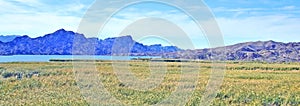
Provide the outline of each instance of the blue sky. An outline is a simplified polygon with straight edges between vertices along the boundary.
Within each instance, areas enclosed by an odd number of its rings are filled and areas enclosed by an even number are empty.
[[[203,0],[212,11],[215,16],[215,19],[218,23],[224,37],[225,44],[228,45],[246,41],[273,40],[283,42],[299,42],[300,26],[300,0],[235,0]],[[63,28],[67,30],[77,31],[78,26],[85,13],[95,0],[26,0],[1,0],[0,3],[1,8],[0,21],[0,35],[28,35],[32,37],[43,36],[44,34],[53,32],[58,29]],[[157,17],[169,20],[179,26],[185,31],[196,46],[196,48],[204,48],[209,47],[204,35],[190,18],[180,11],[176,10],[174,7],[170,7],[158,4],[149,3],[147,4],[141,4],[128,7],[115,14],[112,18],[106,25],[103,32],[98,35],[91,35],[85,34],[88,36],[96,36],[103,38],[119,36],[119,33],[129,24],[139,19],[147,17]],[[144,39],[139,41],[148,44],[161,43],[164,45],[170,45],[161,39],[152,38],[150,39]]]

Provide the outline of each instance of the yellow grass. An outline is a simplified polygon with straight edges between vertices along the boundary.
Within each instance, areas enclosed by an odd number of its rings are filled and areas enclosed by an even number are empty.
[[[249,62],[245,63],[241,62],[228,62],[226,65],[226,73],[220,89],[220,91],[210,105],[296,105],[300,105],[300,71],[298,69],[300,65],[299,63],[280,64],[278,63],[271,64],[263,63],[253,63]],[[86,86],[81,84],[75,77],[77,73],[73,73],[73,63],[0,63],[0,73],[9,72],[13,73],[20,72],[27,73],[33,71],[38,71],[41,75],[30,78],[23,78],[22,80],[18,80],[14,77],[4,78],[0,77],[0,104],[3,105],[88,105],[92,98],[86,98],[85,94],[79,89]],[[119,74],[126,75],[126,71],[121,71],[128,69],[139,80],[144,81],[151,76],[150,72],[154,70],[154,74],[160,73],[160,71],[165,69],[157,66],[165,66],[166,72],[158,86],[154,86],[154,88],[149,90],[139,90],[130,88],[129,85],[119,80],[112,62],[106,61],[108,62],[100,62],[96,63],[96,73],[84,73],[87,75],[93,75],[97,74],[98,78],[97,81],[101,82],[108,92],[121,103],[132,105],[151,105],[159,103],[163,100],[167,99],[176,89],[180,82],[193,82],[193,80],[180,80],[182,74],[181,70],[185,63],[159,63],[155,68],[155,63],[132,61],[128,63],[128,67],[124,66],[117,67]],[[200,66],[191,68],[194,70],[196,69],[198,74],[196,86],[187,86],[186,89],[195,89],[185,105],[198,105],[207,86],[211,71],[211,64],[206,62],[200,62],[198,63],[192,63],[189,65]],[[149,80],[149,83],[160,81],[160,77],[155,77],[154,75],[153,80]],[[90,69],[82,69],[83,72]],[[94,87],[99,85],[88,85]],[[114,105],[115,103],[105,103]],[[107,102],[111,101],[108,97]],[[190,76],[193,77],[192,73]]]

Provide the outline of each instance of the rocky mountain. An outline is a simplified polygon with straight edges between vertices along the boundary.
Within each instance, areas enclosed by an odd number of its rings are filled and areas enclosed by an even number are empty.
[[[174,46],[150,45],[151,46],[144,45],[140,43],[134,41],[131,36],[121,36],[123,37],[110,38],[102,40],[97,38],[87,38],[82,34],[76,33],[71,31],[67,31],[63,29],[60,29],[55,32],[41,37],[35,38],[31,38],[28,36],[23,36],[17,37],[13,40],[9,42],[0,42],[0,55],[73,55],[71,54],[78,55],[87,55],[91,54],[96,55],[151,55],[156,56],[154,55],[159,55],[165,52],[170,52],[179,51],[182,50]]]
[[[104,39],[104,40],[96,38],[87,38],[82,34],[77,33],[61,29],[54,32],[41,37],[35,38],[31,38],[28,36],[22,36],[16,37],[12,40],[7,42],[0,41],[0,55],[120,55],[147,56],[161,56],[164,58],[175,58],[190,59],[213,60],[219,60],[242,61],[254,61],[277,62],[293,62],[297,61],[300,62],[300,42],[283,43],[279,42],[271,41],[262,41],[241,43],[233,45],[222,47],[206,49],[188,50],[183,50],[174,46],[163,46],[159,44],[153,45],[144,45],[141,43],[134,41],[131,36],[124,36]]]
[[[234,60],[243,61],[254,61],[275,62],[296,62],[294,61],[300,62],[300,42],[283,43],[279,42],[271,41],[259,41],[255,42],[251,42],[241,43],[224,47],[222,47],[207,49],[189,50],[165,54],[163,57],[168,58],[181,58],[192,59],[213,60],[229,60],[236,61]]]
[[[6,36],[0,35],[0,42],[9,42],[13,40],[17,37],[19,37],[19,35],[8,35]]]

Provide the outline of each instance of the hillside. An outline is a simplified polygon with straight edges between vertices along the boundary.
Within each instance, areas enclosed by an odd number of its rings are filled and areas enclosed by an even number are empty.
[[[82,34],[76,33],[71,31],[67,31],[63,29],[60,29],[53,33],[47,34],[44,36],[36,38],[31,38],[28,36],[23,36],[17,37],[13,40],[9,42],[0,42],[0,55],[128,55],[129,52],[132,55],[158,55],[164,52],[170,52],[179,51],[180,49],[174,46],[150,45],[151,46],[144,45],[133,40],[131,36],[124,36],[113,38],[108,38],[103,40],[96,38],[87,38]]]
[[[216,48],[208,49],[188,50],[184,51],[169,53],[164,55],[165,58],[179,58],[198,59],[207,60],[211,59],[220,60],[226,60],[251,61],[255,61],[276,62],[291,62],[300,61],[300,42],[294,42],[286,43],[271,41],[258,41],[256,42],[251,42],[241,43],[224,47],[220,47]]]
[[[103,39],[93,38],[87,38],[82,34],[77,33],[61,29],[52,33],[36,38],[31,38],[28,36],[20,36],[15,38],[11,41],[7,42],[0,42],[0,55],[118,55],[147,56],[161,56],[164,58],[177,58],[190,59],[213,60],[219,60],[242,61],[254,61],[277,62],[291,62],[300,61],[300,42],[296,42],[286,43],[271,41],[267,41],[247,42],[223,47],[203,49],[191,50],[183,50],[175,46],[163,46],[159,44],[151,45],[145,45],[141,43],[134,41],[130,35],[112,38]]]

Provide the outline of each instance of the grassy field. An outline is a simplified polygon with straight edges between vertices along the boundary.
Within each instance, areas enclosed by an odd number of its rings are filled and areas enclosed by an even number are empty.
[[[88,105],[90,100],[84,97],[80,90],[81,86],[76,80],[73,70],[73,64],[70,62],[52,62],[48,63],[0,63],[0,72],[1,76],[0,81],[0,105]],[[226,67],[226,72],[219,93],[217,93],[216,98],[212,101],[211,105],[291,105],[296,106],[300,105],[300,63],[289,63],[279,64],[275,63],[271,64],[267,63],[239,62],[227,62]],[[110,61],[98,62],[96,64],[97,74],[100,76],[98,80],[102,82],[104,86],[111,94],[113,96],[123,103],[133,105],[152,105],[158,103],[171,95],[178,85],[182,68],[184,64],[177,62],[160,63],[166,65],[166,72],[163,80],[160,85],[148,91],[136,90],[130,88],[119,80],[114,71],[114,67]],[[191,97],[185,105],[198,105],[205,90],[211,73],[211,64],[207,62],[194,63],[190,63],[194,66],[200,66],[196,69],[199,73],[197,84],[196,86],[187,87],[190,88],[195,89]],[[145,81],[150,75],[149,63],[145,62],[131,61],[128,69],[138,78]],[[26,78],[23,75],[22,79],[18,79],[14,76],[21,72],[25,76],[33,72],[38,73],[38,75]],[[119,74],[127,74],[122,72],[122,67]],[[82,69],[83,73],[86,70]],[[159,70],[159,68],[154,70]]]

